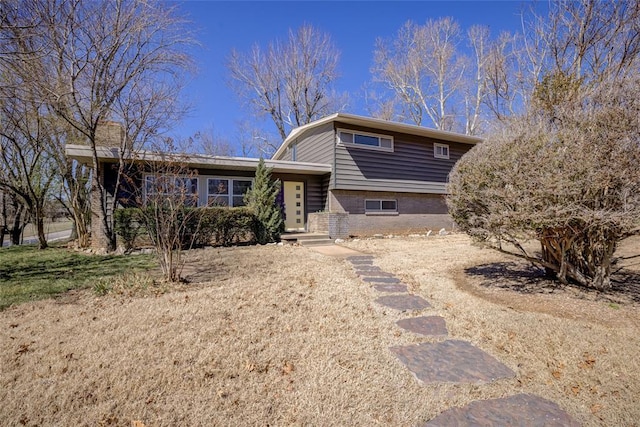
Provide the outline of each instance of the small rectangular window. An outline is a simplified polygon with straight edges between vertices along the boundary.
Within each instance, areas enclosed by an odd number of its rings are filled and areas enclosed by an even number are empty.
[[[381,200],[371,199],[369,200],[365,200],[365,212],[397,212],[397,200]]]
[[[449,146],[445,144],[434,143],[434,156],[435,158],[448,159],[450,158],[449,153]]]
[[[291,154],[291,161],[297,161],[297,143],[290,145],[289,149]]]
[[[380,149],[386,151],[393,151],[393,137],[386,135],[380,135],[371,133],[350,131],[344,130],[338,130],[338,143],[362,147],[365,148]]]

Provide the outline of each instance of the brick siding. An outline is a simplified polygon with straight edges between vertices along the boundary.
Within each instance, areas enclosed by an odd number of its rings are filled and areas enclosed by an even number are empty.
[[[331,190],[329,194],[329,204],[331,213],[343,213],[348,212],[348,234],[352,236],[363,236],[381,233],[385,234],[392,233],[404,234],[415,233],[424,233],[430,230],[438,231],[442,228],[449,229],[454,228],[454,223],[448,213],[444,196],[429,194],[361,191]],[[365,202],[368,199],[397,200],[398,213],[365,213]]]

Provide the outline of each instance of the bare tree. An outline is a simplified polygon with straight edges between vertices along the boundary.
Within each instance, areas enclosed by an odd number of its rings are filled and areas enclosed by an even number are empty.
[[[427,117],[438,130],[453,130],[455,125],[454,98],[461,87],[465,64],[456,49],[461,40],[460,26],[453,18],[441,18],[437,20],[429,20],[426,24],[421,26],[409,21],[400,29],[395,39],[389,40],[378,39],[376,43],[373,72],[376,80],[385,84],[394,91],[403,109],[403,115],[419,126]]]
[[[464,113],[465,120],[464,133],[470,135],[476,135],[481,133],[486,116],[483,113],[484,101],[487,95],[487,87],[488,81],[487,70],[489,62],[490,42],[490,31],[488,27],[480,26],[476,25],[471,27],[467,33],[469,43],[472,52],[469,70],[463,78],[464,86]]]
[[[241,53],[234,50],[230,54],[227,65],[233,85],[241,99],[246,100],[259,115],[268,115],[274,123],[281,138],[285,138],[291,128],[301,126],[328,114],[343,109],[344,99],[333,92],[332,85],[338,76],[337,69],[339,54],[329,35],[309,25],[304,25],[294,32],[290,29],[287,41],[275,40],[264,49],[255,44],[249,53]]]
[[[500,121],[514,114],[517,109],[517,93],[515,89],[517,82],[513,80],[517,74],[514,64],[515,60],[515,56],[512,50],[515,45],[515,36],[509,33],[503,32],[497,39],[491,42],[487,58],[487,62],[485,67],[486,73],[486,89],[483,101],[489,113],[488,115]]]
[[[582,81],[587,85],[595,85],[608,80],[625,77],[637,73],[640,53],[640,4],[639,0],[616,1],[578,0],[553,2],[549,3],[549,10],[544,14],[538,13],[533,6],[522,12],[522,28],[520,34],[504,34],[493,43],[488,66],[488,89],[486,104],[488,108],[498,120],[503,120],[510,115],[524,111],[533,99],[535,89],[545,76],[563,74]]]
[[[73,219],[72,240],[76,240],[79,247],[84,248],[89,246],[90,242],[91,209],[90,200],[90,195],[92,176],[92,169],[87,165],[82,164],[67,157],[64,150],[65,144],[85,144],[85,139],[83,135],[65,121],[56,116],[50,116],[57,121],[58,132],[54,134],[52,144],[48,149],[48,154],[56,161],[57,171],[62,180],[57,196],[59,203],[66,209],[69,217]]]
[[[29,61],[6,60],[10,71],[19,75],[24,85],[29,85],[40,95],[48,113],[63,120],[89,144],[93,153],[92,190],[99,194],[99,206],[92,206],[93,221],[100,221],[101,233],[105,238],[109,250],[115,249],[115,236],[112,217],[108,213],[114,210],[117,203],[117,197],[108,197],[104,183],[101,179],[103,166],[99,161],[96,148],[99,143],[99,128],[109,121],[120,122],[123,128],[122,137],[116,144],[120,160],[114,188],[118,188],[127,166],[125,160],[136,148],[160,135],[183,110],[177,103],[180,84],[191,65],[190,59],[184,48],[191,40],[182,20],[176,14],[175,9],[162,4],[130,0],[100,1],[76,0],[23,0],[18,2],[20,13],[14,16],[16,22],[3,40],[11,52],[18,52],[20,57],[28,57]],[[21,25],[23,21],[36,26]]]
[[[232,156],[234,151],[233,147],[228,138],[225,137],[216,132],[214,127],[212,126],[201,131],[196,132],[193,136],[189,138],[189,143],[197,146],[206,154],[214,156]]]
[[[8,233],[11,244],[16,245],[21,244],[22,237],[24,229],[28,223],[29,219],[25,207],[21,202],[15,193],[4,191],[0,186],[0,198],[2,202],[0,207],[2,220],[0,235],[0,248],[4,242],[4,235]]]
[[[201,219],[201,211],[193,208],[198,205],[197,181],[196,172],[187,166],[186,155],[177,154],[172,142],[168,140],[148,152],[162,159],[157,161],[148,161],[141,163],[145,174],[142,178],[138,170],[132,169],[127,179],[137,180],[143,179],[142,185],[135,186],[138,190],[133,195],[138,206],[141,206],[139,220],[143,223],[154,246],[165,280],[172,282],[180,281],[182,270],[185,264],[184,251],[192,247],[199,231]]]
[[[390,120],[402,121],[403,117],[399,114],[399,110],[397,105],[398,99],[391,92],[391,95],[385,91],[380,91],[378,87],[369,83],[365,83],[362,88],[365,104],[365,108],[370,116],[384,120]]]
[[[45,149],[50,146],[55,132],[46,116],[40,114],[41,105],[30,95],[25,101],[15,90],[20,84],[10,79],[15,76],[6,75],[0,90],[0,157],[0,188],[5,192],[11,193],[25,209],[36,227],[40,250],[46,248],[47,244],[44,228],[45,204],[51,196],[52,185],[56,176],[54,162]]]
[[[550,4],[551,9],[546,19],[538,19],[536,30],[543,36],[548,47],[550,60],[548,73],[556,71],[572,76],[577,79],[584,78],[598,82],[627,76],[638,69],[640,49],[640,2],[636,0],[615,1],[580,0],[576,1],[564,1]]]
[[[245,157],[258,157],[269,158],[274,154],[281,144],[280,136],[255,126],[255,124],[246,120],[241,120],[236,123],[236,138],[239,148],[240,154]]]

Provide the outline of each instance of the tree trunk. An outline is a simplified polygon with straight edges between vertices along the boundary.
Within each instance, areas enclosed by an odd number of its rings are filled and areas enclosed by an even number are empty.
[[[72,219],[72,224],[70,238],[71,241],[79,239],[78,238],[78,234],[77,227],[75,219],[73,221]]]
[[[15,204],[14,216],[13,225],[10,231],[10,238],[12,245],[20,245],[23,230],[26,224],[23,220],[24,206],[19,204]]]
[[[98,160],[94,157],[93,162],[92,187],[91,192],[98,192],[100,206],[92,206],[90,210],[99,212],[97,219],[100,221],[99,231],[103,235],[99,238],[104,238],[107,252],[113,252],[116,248],[116,237],[108,213],[108,197],[106,189],[101,177],[103,173],[104,164],[99,164]],[[114,186],[117,190],[119,184],[117,181]],[[97,236],[92,236],[93,240],[99,237]]]
[[[84,213],[79,207],[72,203],[73,226],[71,240],[77,240],[79,248],[86,248],[90,246],[90,241],[89,230],[87,226],[87,222],[88,222]]]
[[[39,211],[36,215],[35,223],[37,230],[38,240],[39,244],[38,245],[38,249],[45,249],[49,246],[46,237],[44,227],[44,219]]]
[[[597,266],[591,285],[595,289],[603,291],[611,288],[610,271],[610,266]]]
[[[0,193],[0,197],[2,198],[2,225],[0,225],[0,248],[2,248],[4,243],[4,236],[8,233],[7,226],[7,211],[6,194],[4,193]]]
[[[569,227],[543,230],[540,237],[542,260],[550,267],[545,267],[547,277],[554,278],[564,284],[572,283],[585,287],[603,291],[611,288],[611,265],[616,246],[617,237],[610,230],[602,229],[578,231]]]

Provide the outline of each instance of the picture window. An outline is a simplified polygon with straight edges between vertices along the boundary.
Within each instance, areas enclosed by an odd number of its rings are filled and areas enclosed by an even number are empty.
[[[251,187],[252,185],[252,180],[248,179],[214,178],[207,178],[207,201],[209,206],[228,206],[233,207],[244,206],[244,196]]]
[[[198,202],[198,178],[167,176],[146,175],[145,180],[145,196],[147,202],[154,198],[168,198],[172,197],[181,199],[185,206],[197,206]]]

